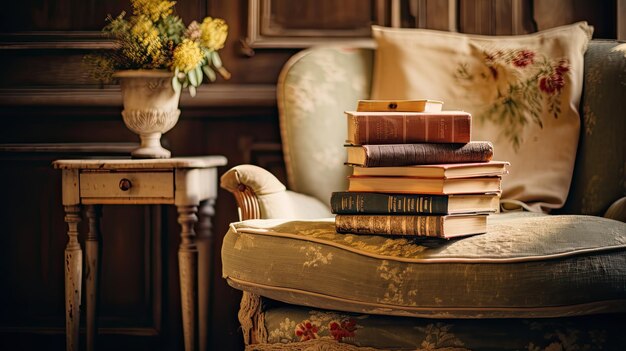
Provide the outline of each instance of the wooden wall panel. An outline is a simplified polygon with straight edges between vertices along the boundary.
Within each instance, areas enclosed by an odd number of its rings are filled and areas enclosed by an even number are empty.
[[[615,15],[617,23],[616,25],[617,39],[622,40],[626,40],[626,0],[617,0],[616,9],[616,13]]]
[[[623,25],[626,20],[625,10],[619,11],[618,4],[622,2],[621,0],[592,1],[578,0],[554,0],[552,1],[534,1],[534,17],[537,24],[538,30],[541,30],[585,20],[594,26],[594,38],[617,39],[618,25],[618,19],[621,18],[620,24]]]
[[[4,184],[0,242],[0,287],[0,298],[7,307],[0,314],[0,349],[64,350],[64,309],[62,260],[66,237],[59,195],[60,175],[50,167],[50,161],[60,157],[81,157],[93,154],[93,146],[75,143],[98,143],[108,148],[107,154],[123,152],[139,139],[123,125],[121,118],[121,98],[118,85],[102,85],[88,75],[81,63],[83,55],[93,50],[110,48],[112,43],[102,39],[99,33],[107,13],[115,15],[129,6],[128,1],[26,0],[11,3],[11,10],[0,12],[0,65],[3,75],[0,85],[0,159],[4,166],[0,181]],[[260,0],[190,0],[177,2],[177,10],[186,22],[209,15],[224,18],[230,26],[229,37],[221,56],[233,79],[202,86],[194,99],[185,92],[181,100],[182,116],[177,126],[163,137],[163,143],[175,156],[213,154],[225,155],[230,163],[218,171],[220,175],[233,165],[249,162],[264,166],[284,181],[285,175],[282,160],[275,96],[275,84],[282,65],[295,53],[312,43],[289,37],[297,29],[312,29],[327,43],[333,30],[367,27],[366,17],[379,24],[390,25],[393,18],[399,26],[489,34],[516,34],[530,32],[585,19],[596,27],[595,37],[613,38],[626,35],[624,0],[595,1],[571,0],[536,1],[526,0],[412,0],[332,1],[301,3]],[[104,208],[103,226],[104,236],[102,298],[101,349],[132,350],[178,350],[182,348],[177,258],[179,231],[175,209],[171,207],[109,207]],[[235,202],[229,193],[221,189],[215,206],[211,264],[211,350],[242,350],[242,340],[236,316],[241,293],[227,286],[221,275],[220,247],[229,223],[237,220]],[[252,47],[248,46],[251,2],[273,4],[277,23],[286,28],[273,27],[274,43]],[[300,6],[319,12],[300,27],[288,15]]]
[[[362,45],[371,45],[370,34],[370,25],[375,24],[385,25],[386,21],[387,7],[384,1],[380,0],[365,1],[359,0],[346,0],[339,2],[332,0],[303,0],[299,1],[277,0],[248,0],[248,9],[247,36],[244,43],[252,48],[299,48],[331,42],[344,42],[358,43]]]
[[[461,0],[459,3],[459,31],[465,33],[487,35],[516,35],[529,33],[535,31],[531,15],[532,1],[528,0]]]
[[[455,30],[457,25],[456,0],[411,0],[398,3],[401,21],[400,26],[410,28],[423,28],[439,30]]]

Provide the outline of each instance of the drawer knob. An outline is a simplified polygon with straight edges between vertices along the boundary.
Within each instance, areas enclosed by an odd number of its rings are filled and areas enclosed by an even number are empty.
[[[128,191],[132,186],[132,184],[130,180],[126,178],[122,178],[119,183],[119,188],[123,191]]]

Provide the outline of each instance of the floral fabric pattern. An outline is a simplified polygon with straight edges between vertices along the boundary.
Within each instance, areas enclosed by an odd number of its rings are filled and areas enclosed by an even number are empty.
[[[523,140],[520,139],[521,131],[527,123],[534,123],[543,129],[542,115],[546,112],[554,118],[558,118],[561,112],[561,92],[566,84],[566,76],[570,70],[569,61],[565,58],[551,59],[535,51],[527,49],[515,49],[491,51],[475,48],[481,52],[475,56],[482,58],[479,65],[471,65],[467,62],[459,63],[454,74],[456,80],[476,87],[475,91],[479,91],[487,95],[487,108],[475,117],[496,123],[501,126],[505,135],[517,151]]]
[[[289,317],[279,322],[279,326],[269,331],[269,341],[285,343],[312,340],[315,339],[330,339],[342,342],[349,342],[355,344],[358,329],[363,327],[357,322],[368,317],[366,316],[355,316],[330,312],[325,312],[314,310],[310,310],[307,318],[297,322],[293,319]]]
[[[330,312],[276,302],[262,298],[263,301],[272,301],[259,312],[263,315],[268,334],[266,338],[256,339],[262,344],[284,344],[287,351],[289,344],[298,344],[318,340],[325,340],[362,347],[368,350],[407,350],[421,351],[444,350],[448,351],[491,350],[561,351],[570,350],[617,350],[626,343],[626,335],[622,331],[624,326],[623,315],[611,315],[607,316],[595,315],[571,318],[526,319],[448,319],[437,321],[421,318]]]

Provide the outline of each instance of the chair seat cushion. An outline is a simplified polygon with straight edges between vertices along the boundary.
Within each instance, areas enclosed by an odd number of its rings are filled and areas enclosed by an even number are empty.
[[[277,300],[293,304],[341,311],[374,314],[438,318],[524,318],[569,316],[626,311],[626,223],[590,216],[557,216],[519,212],[488,216],[488,233],[452,240],[416,237],[391,237],[344,234],[336,233],[333,219],[302,221],[268,220],[252,220],[232,224],[224,239],[222,250],[223,275],[231,286]]]
[[[626,326],[626,314],[610,314],[570,317],[566,318],[517,319],[437,319],[372,315],[340,312],[310,308],[286,304],[263,298],[259,319],[263,321],[262,328],[254,331],[254,337],[258,344],[249,346],[249,350],[309,350],[318,345],[332,345],[327,349],[338,350],[401,350],[542,350],[622,350],[626,344],[626,335],[623,331]],[[299,349],[293,345],[302,345]]]

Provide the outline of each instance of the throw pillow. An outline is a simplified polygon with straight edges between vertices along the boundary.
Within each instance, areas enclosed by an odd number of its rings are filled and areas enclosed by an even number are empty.
[[[562,206],[566,200],[572,176],[580,128],[578,108],[582,90],[584,53],[593,31],[586,21],[526,35],[514,36],[483,36],[419,29],[402,29],[373,26],[373,33],[377,46],[372,87],[372,99],[411,99],[428,98],[444,101],[444,108],[465,110],[471,113],[473,118],[472,140],[491,140],[494,144],[494,158],[511,162],[510,174],[503,178],[503,202],[518,203],[524,207],[545,212]]]

